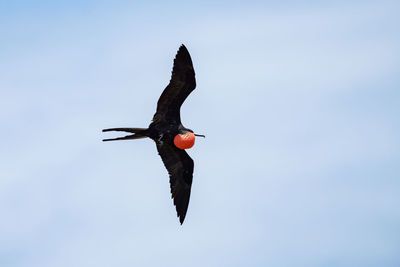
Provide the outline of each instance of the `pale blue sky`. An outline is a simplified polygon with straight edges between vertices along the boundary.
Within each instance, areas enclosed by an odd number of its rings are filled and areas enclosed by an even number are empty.
[[[338,1],[328,4],[321,1],[218,1],[187,2],[75,1],[2,1],[0,5],[0,145],[0,266],[21,267],[156,266],[400,266],[400,49],[400,4],[396,1]],[[182,119],[185,126],[207,136],[188,151],[196,163],[191,201],[185,223],[180,226],[170,197],[168,176],[151,140],[104,143],[101,129],[120,126],[143,127],[148,125],[155,111],[157,99],[169,80],[173,58],[181,42],[185,44],[191,53],[197,77],[197,88],[189,97],[182,108]]]

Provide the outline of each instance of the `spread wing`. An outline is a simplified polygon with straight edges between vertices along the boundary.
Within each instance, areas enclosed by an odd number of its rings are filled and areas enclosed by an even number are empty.
[[[162,120],[170,122],[174,121],[179,124],[180,122],[180,108],[187,97],[196,87],[195,74],[191,58],[189,53],[185,46],[181,45],[174,60],[174,65],[170,82],[161,95],[157,104],[157,110],[153,118],[154,123],[155,122]]]
[[[194,163],[190,157],[185,151],[165,143],[157,143],[157,148],[158,152],[161,157],[164,164],[168,171],[170,178],[170,185],[172,196],[181,225],[185,218],[188,207],[190,197],[191,187],[193,175]]]

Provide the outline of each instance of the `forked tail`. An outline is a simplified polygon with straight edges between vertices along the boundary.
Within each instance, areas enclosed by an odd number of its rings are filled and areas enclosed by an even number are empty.
[[[133,133],[132,135],[128,135],[124,137],[114,138],[108,139],[104,139],[101,141],[112,141],[121,140],[138,139],[148,137],[147,134],[148,129],[146,128],[110,128],[108,129],[103,129],[102,132],[117,131],[121,131],[126,132]]]

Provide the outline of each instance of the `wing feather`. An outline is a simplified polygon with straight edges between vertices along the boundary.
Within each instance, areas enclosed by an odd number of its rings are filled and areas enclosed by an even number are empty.
[[[154,123],[155,122],[162,120],[166,121],[180,123],[180,108],[187,97],[196,87],[195,74],[191,58],[187,48],[182,44],[179,49],[174,60],[173,68],[170,82],[161,95],[157,104],[157,110],[153,118]]]
[[[185,218],[188,207],[190,197],[193,174],[194,164],[193,160],[190,157],[185,151],[168,144],[164,143],[157,143],[157,149],[168,172],[170,177],[170,184],[171,192],[174,204],[176,207],[177,215],[179,218],[181,225]]]

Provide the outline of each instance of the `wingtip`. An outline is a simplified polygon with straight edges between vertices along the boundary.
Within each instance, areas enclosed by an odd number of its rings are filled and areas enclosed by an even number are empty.
[[[188,53],[188,50],[184,44],[181,44],[178,50],[178,54],[180,51],[187,51]]]
[[[188,50],[184,44],[182,44],[179,48],[176,54],[174,61],[174,66],[172,72],[177,71],[180,69],[184,69],[188,68],[193,70],[193,65],[192,60],[190,54]]]

